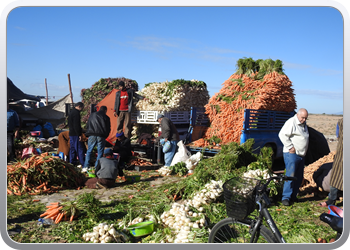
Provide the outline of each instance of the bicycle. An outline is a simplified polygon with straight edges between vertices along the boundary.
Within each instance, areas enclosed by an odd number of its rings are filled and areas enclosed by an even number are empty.
[[[226,204],[226,210],[228,218],[222,220],[215,224],[210,233],[208,239],[208,243],[286,243],[270,214],[268,208],[271,204],[268,194],[269,191],[267,187],[272,180],[285,181],[296,180],[296,177],[290,177],[283,175],[279,175],[277,176],[273,176],[267,179],[265,185],[260,181],[255,179],[239,177],[233,178],[225,182],[223,186],[224,192],[224,197]],[[256,208],[258,211],[258,216],[252,216],[251,214]],[[263,224],[264,218],[269,228],[268,228]]]

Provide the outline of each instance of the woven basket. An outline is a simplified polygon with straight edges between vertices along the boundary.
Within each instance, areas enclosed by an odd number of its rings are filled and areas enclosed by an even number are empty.
[[[223,186],[225,203],[226,203],[226,208],[227,216],[242,220],[246,218],[249,214],[253,212],[256,206],[255,199],[255,188],[259,181],[255,179],[249,178],[239,177],[235,177],[225,182]]]

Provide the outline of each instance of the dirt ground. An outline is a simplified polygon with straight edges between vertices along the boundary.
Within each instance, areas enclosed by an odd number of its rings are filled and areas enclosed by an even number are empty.
[[[340,115],[333,115],[313,114],[309,114],[307,121],[307,125],[320,132],[324,135],[327,140],[329,145],[330,151],[335,151],[337,146],[336,130],[336,126],[339,119],[340,119],[344,116]]]

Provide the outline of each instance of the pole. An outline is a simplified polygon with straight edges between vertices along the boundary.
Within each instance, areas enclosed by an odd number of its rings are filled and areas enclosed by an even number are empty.
[[[71,100],[72,105],[73,103],[73,96],[71,88],[71,85],[70,74],[68,74],[69,89],[70,90]]]
[[[46,95],[46,107],[48,104],[48,91],[47,84],[47,80],[45,77],[45,81]]]

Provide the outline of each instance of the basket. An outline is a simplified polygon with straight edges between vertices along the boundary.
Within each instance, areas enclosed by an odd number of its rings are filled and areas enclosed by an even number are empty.
[[[230,217],[242,220],[246,218],[249,214],[253,212],[256,206],[255,199],[255,188],[258,183],[259,185],[259,180],[254,179],[250,178],[236,177],[225,182],[223,186],[225,203],[226,203],[226,208],[227,216]]]

